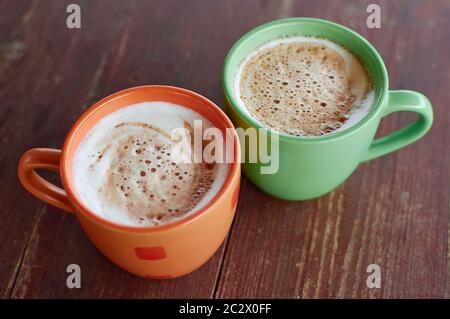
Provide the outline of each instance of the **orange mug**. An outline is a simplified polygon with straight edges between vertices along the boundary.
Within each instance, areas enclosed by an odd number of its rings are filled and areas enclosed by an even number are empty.
[[[131,273],[147,278],[162,279],[177,277],[191,272],[199,267],[213,255],[225,238],[231,226],[238,200],[240,183],[240,147],[236,132],[230,120],[219,107],[205,97],[188,90],[167,86],[141,86],[120,91],[101,100],[88,109],[76,122],[66,137],[62,150],[42,148],[32,149],[23,154],[19,162],[18,175],[21,183],[27,190],[40,199],[63,210],[74,213],[88,237],[103,254],[115,264]],[[75,189],[72,169],[75,152],[79,144],[97,122],[109,114],[127,106],[145,101],[162,101],[180,105],[193,110],[205,117],[227,137],[233,139],[234,159],[229,165],[228,175],[221,189],[207,205],[177,221],[162,225],[150,227],[140,227],[126,226],[114,223],[96,214],[83,204]],[[36,173],[35,169],[47,169],[59,172],[64,189],[59,188],[45,180]]]

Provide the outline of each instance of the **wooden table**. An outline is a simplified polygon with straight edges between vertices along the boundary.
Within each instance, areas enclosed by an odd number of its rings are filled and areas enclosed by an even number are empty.
[[[0,177],[0,296],[7,298],[49,297],[230,298],[272,297],[276,298],[393,297],[450,297],[449,231],[450,117],[450,0],[344,1],[183,0],[133,1],[106,0],[52,1],[1,0],[0,5]],[[177,279],[158,281],[142,279],[129,274],[112,264],[99,253],[87,239],[75,218],[34,198],[19,185],[16,172],[19,155],[31,147],[59,147],[75,119],[92,103],[118,90],[144,84],[167,84],[189,88],[221,104],[221,67],[227,51],[241,35],[256,25],[284,16],[309,16],[333,20],[355,29],[370,40],[383,56],[390,72],[391,88],[419,90],[429,96],[435,107],[435,124],[425,138],[406,149],[363,165],[342,185],[331,193],[317,200],[302,202],[287,202],[265,195],[244,178],[242,184],[237,213],[229,236],[213,258],[192,274]],[[379,134],[385,134],[413,120],[413,114],[397,113],[382,121]],[[74,2],[81,6],[82,30],[68,29],[66,25],[66,5]],[[369,3],[379,3],[382,9],[382,29],[366,28],[366,8]],[[66,267],[74,262],[82,268],[82,289],[66,288]],[[368,264],[379,264],[382,272],[381,289],[369,289],[366,284]],[[51,174],[44,174],[55,183],[59,179]]]

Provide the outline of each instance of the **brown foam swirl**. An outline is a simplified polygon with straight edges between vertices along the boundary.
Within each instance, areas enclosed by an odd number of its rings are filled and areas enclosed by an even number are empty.
[[[264,125],[285,133],[298,136],[310,136],[327,134],[341,127],[347,120],[353,108],[358,97],[352,91],[354,81],[364,81],[365,85],[362,97],[366,96],[371,88],[370,76],[362,64],[358,66],[358,70],[363,70],[356,75],[346,71],[346,62],[340,54],[324,44],[309,42],[291,42],[279,44],[263,50],[251,58],[246,64],[243,69],[239,84],[240,97],[250,114]],[[360,63],[354,56],[355,63]]]
[[[177,163],[172,160],[171,151],[173,144],[168,133],[147,123],[135,122],[119,123],[109,130],[96,146],[99,151],[91,155],[97,157],[89,169],[93,171],[106,166],[106,172],[97,190],[99,200],[126,212],[131,220],[138,225],[157,225],[165,223],[182,216],[197,205],[210,188],[215,178],[217,172],[216,165],[209,165],[202,163]],[[184,126],[193,130],[186,121]]]

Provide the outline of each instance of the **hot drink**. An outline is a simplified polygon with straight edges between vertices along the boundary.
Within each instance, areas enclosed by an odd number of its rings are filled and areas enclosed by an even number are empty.
[[[192,132],[193,120],[202,120],[202,124],[205,129],[212,126],[208,120],[196,112],[185,107],[164,102],[145,102],[126,107],[109,115],[96,124],[77,149],[74,161],[74,174],[76,189],[83,202],[93,212],[111,221],[121,224],[135,226],[152,226],[170,223],[183,217],[203,207],[218,193],[224,182],[228,171],[227,164],[215,163],[188,163],[175,160],[171,151],[175,142],[170,133],[175,129],[184,128]]]
[[[273,40],[261,46],[248,55],[241,64],[236,76],[235,85],[235,93],[240,102],[252,117],[264,125],[280,132],[298,136],[318,136],[332,133],[349,127],[360,121],[369,111],[374,98],[372,83],[369,73],[360,60],[344,48],[328,40],[310,37],[295,36]]]

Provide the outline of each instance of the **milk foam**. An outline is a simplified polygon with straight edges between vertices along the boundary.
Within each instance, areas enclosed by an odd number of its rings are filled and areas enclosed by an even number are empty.
[[[284,133],[301,136],[318,135],[326,135],[347,129],[362,120],[369,112],[374,100],[374,93],[370,77],[366,69],[359,59],[347,50],[339,45],[326,39],[302,36],[291,36],[272,40],[265,43],[253,51],[241,61],[234,79],[234,94],[242,108],[247,114],[264,125]],[[257,110],[249,110],[250,103],[243,100],[241,86],[242,78],[249,75],[244,72],[248,73],[249,65],[257,63],[262,59],[269,56],[267,53],[278,48],[286,47],[297,44],[311,45],[311,47],[318,46],[338,56],[344,63],[345,80],[349,81],[349,95],[354,97],[353,103],[348,110],[344,109],[339,110],[339,123],[334,124],[330,130],[321,131],[317,134],[303,130],[300,124],[303,110],[289,113],[283,113],[283,108],[289,108],[276,96],[277,105],[269,105],[276,98],[270,95],[270,91],[263,92],[270,96],[260,106],[256,106]],[[270,69],[264,69],[268,65],[261,64],[262,69],[253,70],[258,80],[262,79],[258,76],[268,70],[270,76]],[[305,100],[306,105],[301,107],[306,109],[307,115],[318,112],[314,105],[308,105]],[[282,73],[292,70],[288,56],[288,64],[279,62]],[[294,100],[302,97],[306,94],[300,91],[303,87],[292,91]],[[301,64],[296,71],[302,76],[304,71]],[[267,87],[252,87],[253,91],[261,89],[261,93]],[[276,111],[272,119],[269,111],[275,107]],[[326,107],[336,107],[331,104]],[[316,97],[312,91],[312,98]],[[251,95],[247,91],[243,94]],[[263,100],[260,96],[258,102]],[[323,91],[319,94],[326,95]],[[292,80],[295,76],[290,75]],[[268,62],[269,65],[275,62]]]
[[[204,207],[220,191],[228,172],[228,164],[220,163],[211,164],[175,163],[171,157],[170,151],[173,143],[170,137],[172,130],[186,127],[193,127],[194,120],[202,120],[203,130],[212,127],[212,123],[196,112],[181,106],[164,102],[145,102],[125,107],[107,116],[97,123],[79,145],[74,159],[73,172],[76,190],[84,204],[96,214],[115,223],[132,226],[151,226],[169,223],[180,219]]]

